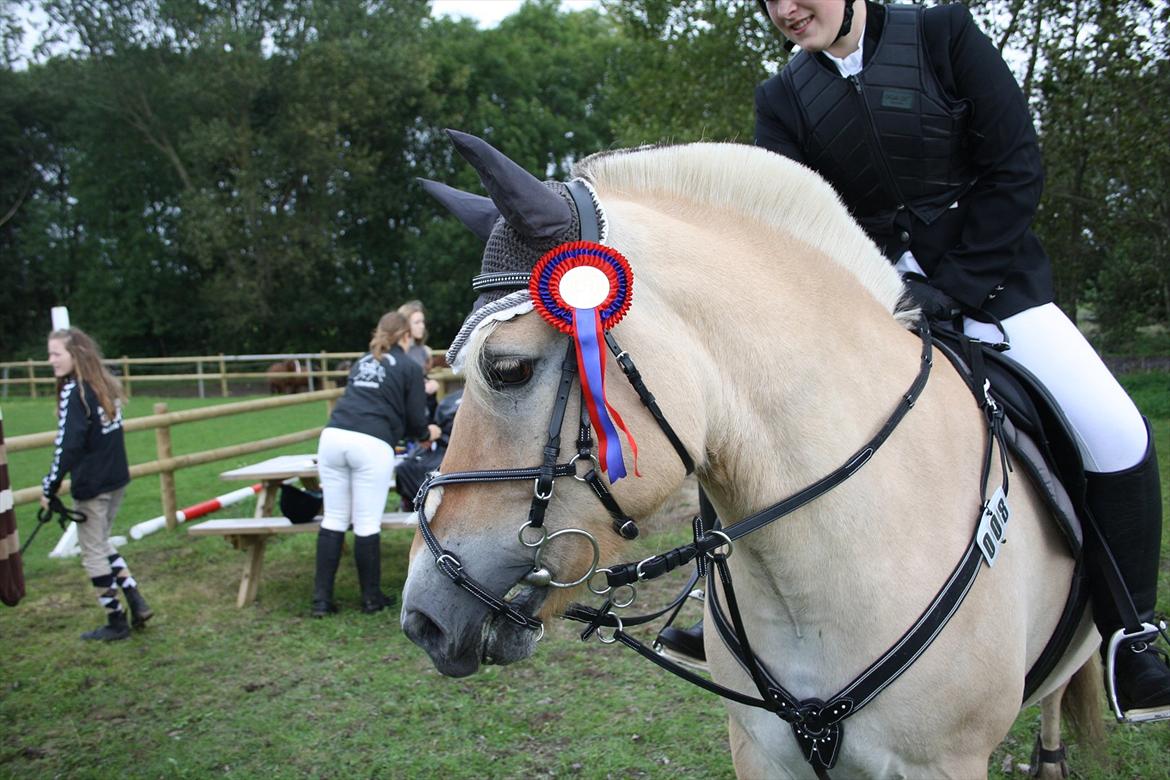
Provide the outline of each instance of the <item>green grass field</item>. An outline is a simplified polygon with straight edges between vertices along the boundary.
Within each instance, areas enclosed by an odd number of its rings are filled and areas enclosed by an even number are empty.
[[[624,649],[576,641],[574,624],[555,623],[532,660],[458,680],[443,679],[399,630],[396,610],[369,616],[359,614],[356,575],[348,555],[338,575],[337,597],[344,611],[330,620],[308,619],[315,539],[306,533],[271,543],[258,602],[240,611],[233,604],[244,557],[219,538],[190,539],[182,527],[127,544],[122,550],[158,616],[130,641],[95,646],[76,637],[102,620],[78,561],[47,558],[60,533],[54,524],[43,529],[24,559],[27,595],[17,607],[0,609],[0,778],[162,777],[367,778],[732,777],[722,704],[714,696],[676,680]],[[1170,729],[1166,723],[1139,728],[1110,726],[1106,755],[1097,758],[1071,746],[1075,776],[1085,778],[1165,778]],[[323,402],[175,427],[174,453],[182,454],[314,427],[326,419]],[[240,486],[219,480],[219,472],[278,454],[310,452],[315,443],[308,443],[180,471],[176,476],[180,507]],[[1159,448],[1170,453],[1170,380],[1163,374],[1126,380],[1142,408],[1155,418]],[[1028,762],[1039,712],[1026,710],[991,762],[991,777],[1020,777],[1018,764]],[[48,430],[53,424],[51,402],[19,400],[2,405],[7,436]],[[157,477],[132,482],[114,533],[161,513]],[[411,532],[383,534],[384,589],[401,591]],[[48,464],[48,449],[10,454],[13,487],[36,485]],[[646,534],[631,558],[671,547],[686,538],[683,530]],[[683,576],[640,589],[639,605],[662,604],[683,581]],[[128,434],[131,463],[154,460],[154,433]],[[682,528],[691,511],[687,495],[649,525]],[[16,509],[23,540],[35,526],[35,504]],[[153,399],[135,398],[128,411],[131,416],[151,414]],[[250,516],[253,504],[248,502],[223,510],[218,516]],[[173,411],[215,401],[167,400]]]

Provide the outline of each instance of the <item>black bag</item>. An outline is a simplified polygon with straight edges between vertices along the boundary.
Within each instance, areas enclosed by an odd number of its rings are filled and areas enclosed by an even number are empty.
[[[293,523],[297,524],[314,522],[321,515],[323,508],[323,494],[319,491],[309,491],[301,489],[289,484],[281,484],[279,504],[281,513]]]

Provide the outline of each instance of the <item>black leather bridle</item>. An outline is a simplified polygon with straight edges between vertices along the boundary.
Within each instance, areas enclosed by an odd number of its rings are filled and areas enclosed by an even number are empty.
[[[770,711],[790,725],[808,763],[823,778],[839,758],[844,722],[891,684],[924,652],[954,614],[974,583],[982,564],[979,528],[944,586],[900,640],[840,691],[826,699],[799,699],[778,683],[752,649],[739,610],[727,561],[737,540],[801,508],[857,473],[873,456],[914,405],[925,388],[933,361],[930,328],[924,316],[917,325],[922,347],[919,373],[878,432],[834,471],[788,497],[723,528],[703,495],[700,515],[693,520],[693,542],[645,559],[599,569],[597,541],[583,529],[563,529],[549,534],[543,522],[556,478],[572,477],[587,483],[612,517],[614,531],[626,540],[637,537],[637,524],[622,510],[598,474],[588,420],[583,403],[574,457],[560,464],[561,434],[568,401],[577,372],[575,351],[570,341],[563,365],[540,467],[435,473],[423,483],[415,500],[419,530],[440,571],[493,612],[522,627],[543,632],[543,623],[506,602],[463,571],[463,564],[435,538],[426,515],[425,502],[429,490],[448,485],[533,479],[534,489],[528,519],[518,533],[519,543],[534,550],[534,570],[524,580],[537,586],[572,587],[585,583],[591,592],[606,599],[597,609],[573,603],[563,616],[586,624],[581,639],[597,634],[602,643],[620,642],[673,674],[732,701]],[[756,684],[758,698],[718,684],[663,657],[626,632],[625,628],[647,623],[678,607],[699,577],[706,577],[713,620],[723,642]],[[670,605],[652,614],[623,619],[614,612],[633,603],[636,583],[659,577],[694,561],[696,569],[690,585]],[[540,566],[543,546],[560,534],[580,534],[593,543],[594,560],[587,573],[574,581],[557,582]],[[625,375],[674,448],[689,475],[695,463],[657,405],[628,354],[606,333],[605,341]],[[998,442],[1006,495],[1008,470],[1002,431],[1003,412],[986,393],[980,403],[989,427],[982,468],[981,495],[985,495],[993,461],[993,443]],[[569,184],[580,215],[584,240],[597,240],[597,219],[589,199],[580,197]],[[727,603],[722,606],[713,580],[717,577]],[[590,465],[581,475],[577,472],[582,461]],[[601,628],[612,629],[610,636],[602,635]],[[604,574],[604,588],[596,579]]]

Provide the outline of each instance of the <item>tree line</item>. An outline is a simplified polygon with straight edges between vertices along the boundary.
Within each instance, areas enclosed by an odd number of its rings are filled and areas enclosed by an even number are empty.
[[[754,0],[603,0],[603,9],[567,12],[554,0],[532,0],[494,29],[479,30],[470,20],[433,19],[426,0],[236,0],[225,4],[190,0],[45,0],[33,4],[5,0],[0,14],[0,360],[42,354],[50,306],[62,304],[114,354],[154,355],[360,348],[380,313],[413,297],[429,306],[433,346],[446,344],[468,311],[482,246],[421,193],[418,176],[481,192],[473,171],[454,155],[441,129],[449,126],[481,135],[535,174],[564,179],[574,160],[598,150],[651,143],[710,140],[752,142],[754,89],[788,57]],[[1124,349],[1138,326],[1170,321],[1170,5],[1148,0],[972,0],[967,4],[1010,61],[1033,109],[1047,168],[1047,186],[1036,227],[1055,262],[1059,304],[1073,316],[1090,306],[1110,349]],[[31,9],[47,21],[32,56],[21,55],[20,42]]]

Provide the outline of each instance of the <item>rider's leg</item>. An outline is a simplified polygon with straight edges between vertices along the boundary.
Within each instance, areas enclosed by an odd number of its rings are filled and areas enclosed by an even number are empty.
[[[1073,323],[1052,303],[1024,311],[1002,321],[1012,347],[1004,354],[1034,373],[1045,385],[1068,419],[1086,468],[1089,503],[1142,620],[1152,622],[1155,604],[1162,520],[1159,475],[1153,443],[1141,414]],[[1116,673],[1122,708],[1170,708],[1170,668],[1153,652],[1145,652],[1146,643],[1135,643],[1120,652]],[[1098,576],[1093,583],[1095,620],[1106,640],[1123,625],[1106,584]],[[997,328],[967,319],[965,325],[966,334],[988,341],[999,341]],[[1085,551],[1099,562],[1106,553],[1089,546]]]

